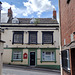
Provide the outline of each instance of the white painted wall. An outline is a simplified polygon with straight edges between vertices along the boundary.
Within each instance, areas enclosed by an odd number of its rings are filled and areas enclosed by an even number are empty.
[[[16,28],[12,27],[14,28],[10,27],[11,28],[7,27],[9,28],[7,29],[4,28],[4,33],[0,34],[2,35],[1,38],[3,40],[7,42],[4,44],[4,47],[44,47],[42,48],[47,47],[54,47],[58,48],[59,44],[59,31],[57,30],[51,30],[51,27],[49,28],[50,27],[46,28],[41,27],[43,28],[31,28],[27,27],[29,28],[23,27],[14,27]],[[43,44],[42,46],[42,31],[54,31],[53,34],[53,38],[54,42],[53,46],[52,44]],[[24,44],[23,45],[21,44],[13,44],[12,46],[13,35],[13,31],[24,31]],[[38,31],[37,34],[37,39],[38,45],[35,45],[31,44],[33,45],[28,45],[29,33],[28,31]]]

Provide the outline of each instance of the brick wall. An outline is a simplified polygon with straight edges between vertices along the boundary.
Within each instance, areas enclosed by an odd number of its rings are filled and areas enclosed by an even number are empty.
[[[61,24],[61,29],[62,43],[62,47],[64,44],[64,38],[66,41],[66,45],[70,43],[71,41],[71,35],[74,31],[75,33],[75,0],[70,0],[70,2],[71,3],[67,4],[67,0],[60,0],[60,6],[61,14],[60,12],[61,18],[61,22],[60,20]],[[74,38],[75,40],[75,36],[74,34]]]
[[[72,75],[64,70],[63,71],[63,75]]]

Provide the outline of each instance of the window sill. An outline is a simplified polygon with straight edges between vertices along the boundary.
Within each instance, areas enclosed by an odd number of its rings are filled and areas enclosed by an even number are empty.
[[[24,44],[22,43],[11,43],[14,44]]]
[[[44,62],[55,62],[56,64],[56,61],[41,61],[41,63]]]
[[[69,70],[65,68],[62,69],[69,73],[71,73],[70,70]]]
[[[11,60],[11,62],[15,62],[13,61],[17,62],[18,61],[23,62],[23,60]]]
[[[53,43],[41,43],[44,44],[49,44],[53,45]]]
[[[30,44],[39,44],[37,43],[27,43]]]

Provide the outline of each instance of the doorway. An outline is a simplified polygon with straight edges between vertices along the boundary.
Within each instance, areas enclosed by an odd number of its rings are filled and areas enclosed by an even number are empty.
[[[73,75],[75,75],[75,48],[74,48],[72,49],[71,50],[71,62],[72,70],[71,68],[72,72],[71,70],[72,74]]]
[[[35,66],[35,52],[30,52],[30,66]]]

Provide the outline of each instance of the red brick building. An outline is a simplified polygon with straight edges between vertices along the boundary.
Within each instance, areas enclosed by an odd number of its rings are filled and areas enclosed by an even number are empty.
[[[61,34],[61,42],[62,50],[61,48],[62,52],[61,50],[62,62],[62,67],[63,71],[62,69],[62,75],[75,75],[75,0],[59,0],[59,5],[60,19]]]

